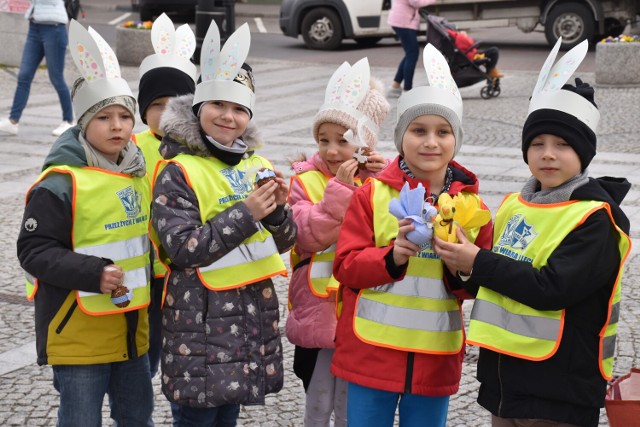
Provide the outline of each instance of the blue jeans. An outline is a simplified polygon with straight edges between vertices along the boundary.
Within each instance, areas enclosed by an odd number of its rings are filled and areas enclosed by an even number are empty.
[[[348,383],[348,406],[347,423],[348,427],[393,426],[395,413],[399,402],[399,418],[401,427],[445,427],[449,402],[449,396],[442,396],[434,397],[419,395],[390,392],[361,386],[353,383]]]
[[[413,79],[414,74],[419,55],[419,48],[416,30],[404,28],[392,27],[400,41],[405,54],[398,67],[394,80],[395,82],[400,83],[404,82],[404,90],[408,90],[412,89]]]
[[[138,358],[122,362],[87,365],[53,365],[53,379],[54,387],[60,394],[60,406],[58,412],[57,427],[94,427],[101,426],[103,401],[105,394],[109,394],[111,405],[111,417],[119,426],[146,426],[151,417],[153,406],[153,391],[149,371],[148,358],[146,354]]]
[[[18,78],[18,82],[9,118],[18,123],[29,98],[31,85],[37,69],[43,58],[46,58],[49,79],[57,92],[63,113],[63,120],[69,122],[73,121],[73,111],[70,92],[64,78],[65,55],[68,43],[67,30],[65,24],[41,24],[30,22],[27,37],[22,55]]]
[[[240,409],[240,404],[230,404],[209,408],[193,408],[188,406],[172,403],[171,407],[173,418],[173,427],[235,427]]]

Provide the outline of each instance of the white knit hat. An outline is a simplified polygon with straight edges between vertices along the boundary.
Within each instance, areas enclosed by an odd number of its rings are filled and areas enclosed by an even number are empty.
[[[351,131],[356,145],[366,146],[372,148],[377,144],[377,135],[379,128],[389,112],[390,107],[382,92],[382,83],[376,79],[370,77],[370,67],[366,57],[351,66],[345,61],[334,73],[330,79],[326,89],[324,103],[314,118],[313,131],[314,138],[317,142],[320,124],[327,122],[339,124]]]

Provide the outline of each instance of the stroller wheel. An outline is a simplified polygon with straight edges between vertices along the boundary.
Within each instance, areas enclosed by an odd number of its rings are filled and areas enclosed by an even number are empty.
[[[489,86],[486,86],[481,89],[480,94],[483,99],[490,99],[492,96],[492,91],[491,91]]]
[[[499,86],[495,86],[494,85],[493,90],[490,91],[492,97],[498,97],[500,95],[501,91],[500,87]]]

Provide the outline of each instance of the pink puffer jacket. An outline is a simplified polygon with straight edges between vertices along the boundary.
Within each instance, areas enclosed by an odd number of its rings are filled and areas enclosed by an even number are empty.
[[[417,30],[419,29],[420,21],[420,17],[418,9],[434,4],[436,0],[393,0],[387,21],[390,26],[400,28],[405,28]]]
[[[297,175],[310,171],[318,171],[333,178],[329,180],[322,199],[319,203],[313,204],[308,198],[303,188],[297,180],[292,180],[290,188],[289,201],[298,229],[295,248],[301,260],[307,259],[314,253],[325,249],[336,242],[342,221],[356,186],[343,183],[335,178],[317,152],[310,160],[295,162],[292,166]],[[290,312],[286,322],[286,336],[293,344],[307,348],[333,348],[336,323],[335,304],[335,295],[331,295],[327,298],[321,298],[312,294],[307,281],[309,263],[293,270],[289,287]],[[374,175],[367,171],[360,171],[362,181]]]

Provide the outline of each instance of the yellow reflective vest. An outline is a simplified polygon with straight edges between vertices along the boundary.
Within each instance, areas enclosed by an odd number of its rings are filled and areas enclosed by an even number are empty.
[[[336,292],[339,287],[339,283],[332,274],[336,245],[334,243],[324,250],[311,255],[308,270],[308,282],[311,292],[316,296],[322,298],[327,298],[331,292]],[[319,171],[308,171],[298,175],[292,176],[291,182],[297,181],[303,189],[307,197],[313,204],[317,204],[322,200],[327,184],[331,178]],[[290,254],[292,269],[300,262],[300,256],[295,252],[295,245]],[[360,180],[356,179],[356,184],[360,186]]]
[[[255,174],[260,167],[273,168],[269,161],[259,156],[254,155],[242,160],[237,166],[231,166],[214,157],[203,157],[192,155],[180,154],[171,160],[161,162],[157,170],[157,174],[167,163],[176,163],[181,167],[187,182],[194,192],[198,200],[201,219],[203,224],[223,211],[248,197],[254,187]],[[246,239],[237,247],[221,258],[206,266],[196,268],[199,278],[206,287],[215,291],[237,288],[278,275],[287,276],[287,271],[271,233],[263,227],[261,223],[257,222],[258,231]]]
[[[431,245],[427,244],[417,256],[410,258],[405,276],[402,280],[359,291],[356,304],[353,329],[358,339],[373,345],[406,351],[433,354],[456,354],[460,352],[464,343],[463,322],[460,301],[444,286],[442,261],[433,251]],[[376,246],[381,247],[387,246],[398,234],[398,220],[389,213],[388,207],[390,200],[399,196],[399,191],[378,180],[372,180],[372,204]]]
[[[151,193],[150,197],[152,197],[153,188],[154,184],[153,180],[156,175],[155,171],[158,163],[163,159],[159,151],[160,142],[149,128],[148,130],[133,135],[132,139],[142,151],[145,161],[147,172],[147,176],[150,182],[150,189]],[[154,278],[164,278],[167,272],[167,266],[160,261],[160,257],[157,248],[154,244],[155,256],[153,266]],[[149,232],[153,232],[153,229],[150,225]]]
[[[569,201],[555,204],[535,205],[522,200],[519,192],[506,197],[497,213],[495,223],[493,252],[518,260],[528,262],[538,270],[545,266],[549,257],[571,231],[578,227],[596,210],[605,209],[620,236],[618,243],[621,261],[619,272],[609,302],[607,320],[600,333],[600,370],[605,379],[611,379],[620,300],[623,264],[630,250],[630,238],[616,226],[607,203],[596,201]],[[563,333],[565,310],[537,310],[481,286],[472,310],[467,343],[526,360],[538,361],[545,360],[553,356],[559,347]]]
[[[73,217],[72,238],[73,251],[82,254],[110,259],[124,270],[124,284],[132,293],[132,299],[127,307],[118,307],[112,303],[109,294],[76,291],[76,299],[81,310],[88,315],[104,315],[136,310],[149,305],[149,279],[150,279],[148,226],[150,206],[150,198],[149,183],[146,177],[134,177],[90,167],[55,166],[45,170],[37,180],[36,184],[52,173],[63,173],[71,176],[73,188],[72,213]],[[37,279],[27,276],[27,297],[32,300],[37,290]]]

